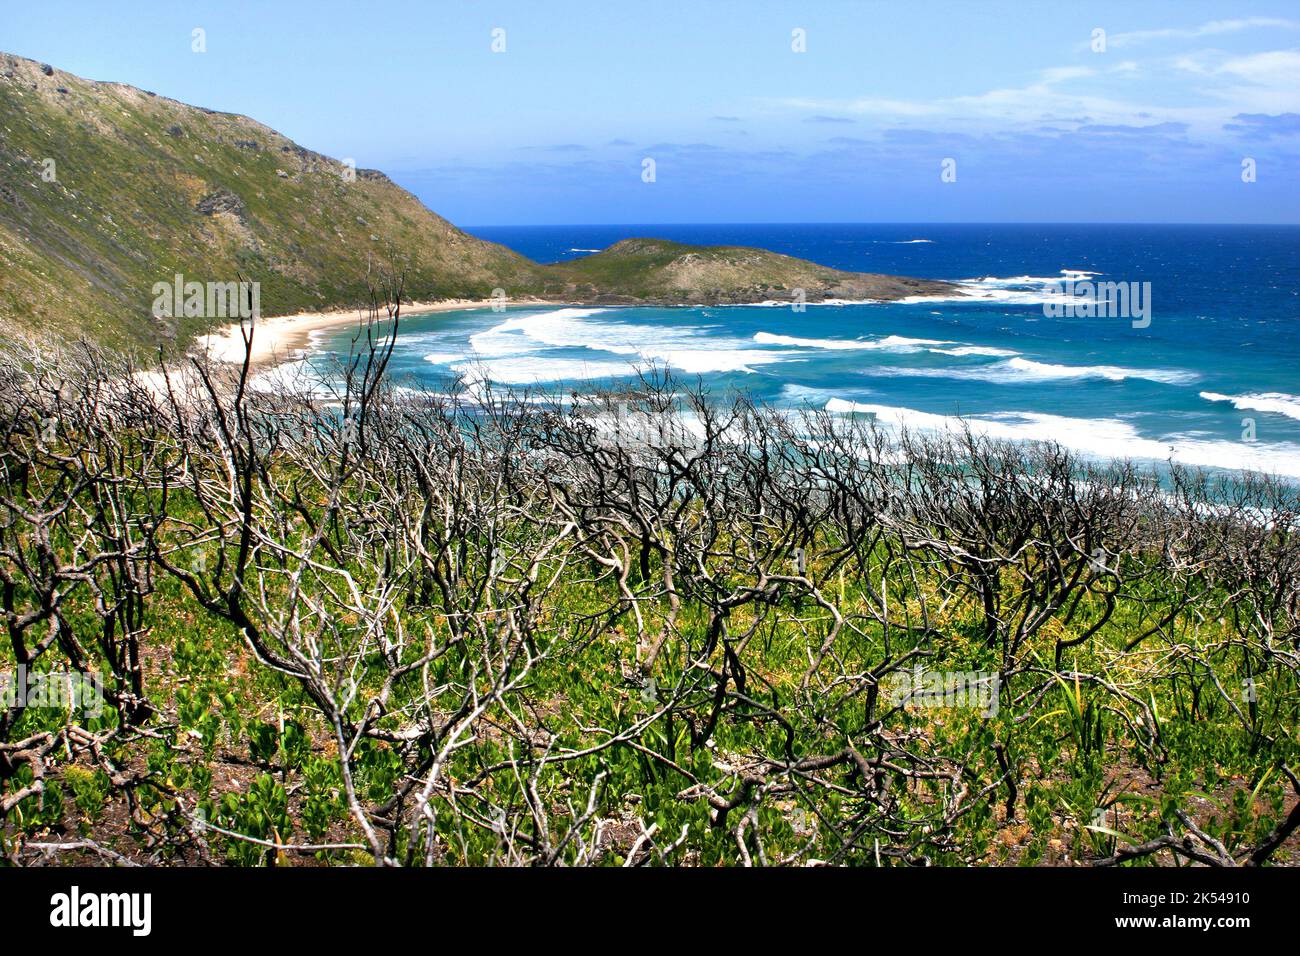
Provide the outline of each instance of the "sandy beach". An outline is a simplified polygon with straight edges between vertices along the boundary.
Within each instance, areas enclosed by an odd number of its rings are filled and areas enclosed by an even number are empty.
[[[301,313],[290,315],[260,318],[256,321],[251,350],[251,362],[256,366],[272,365],[298,358],[308,348],[312,332],[356,326],[366,318],[365,310],[355,309]],[[232,323],[215,332],[200,337],[196,340],[194,352],[215,362],[241,363],[245,357],[245,344],[239,323]],[[492,307],[497,299],[452,299],[433,302],[418,302],[403,304],[401,312],[402,317],[428,313]],[[560,305],[564,303],[534,299],[508,300],[507,306]]]

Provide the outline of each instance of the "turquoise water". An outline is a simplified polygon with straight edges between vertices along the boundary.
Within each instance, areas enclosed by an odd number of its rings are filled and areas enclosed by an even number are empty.
[[[982,432],[1000,437],[1055,440],[1093,456],[1167,460],[1223,468],[1247,467],[1300,478],[1300,229],[1292,227],[1038,226],[745,226],[541,227],[476,231],[540,260],[566,258],[630,235],[651,235],[688,241],[758,245],[843,268],[943,278],[961,283],[969,298],[835,305],[686,308],[513,308],[411,316],[404,320],[392,366],[396,376],[474,399],[485,380],[504,385],[571,391],[610,385],[654,366],[720,393],[735,387],[771,404],[874,413],[880,422],[938,429],[960,414]],[[1044,311],[1061,300],[1063,278],[1150,283],[1150,319],[1057,317]],[[347,351],[349,335],[341,333],[318,340],[321,352]]]

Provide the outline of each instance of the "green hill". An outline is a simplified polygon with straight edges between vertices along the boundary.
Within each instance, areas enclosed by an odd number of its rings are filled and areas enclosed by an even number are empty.
[[[408,299],[483,298],[499,287],[511,296],[544,296],[573,301],[692,303],[741,302],[790,297],[800,288],[811,302],[828,297],[892,297],[951,289],[947,284],[841,272],[757,249],[692,247],[659,240],[626,240],[599,254],[544,267],[494,243],[474,238],[433,213],[378,171],[359,169],[306,149],[250,118],[191,106],[123,84],[89,81],[28,59],[0,53],[0,330],[9,336],[33,332],[61,338],[83,336],[115,346],[182,347],[213,320],[152,315],[153,286],[179,275],[202,282],[260,281],[260,308],[267,315],[353,306],[363,301],[368,267],[404,269]]]
[[[153,284],[179,273],[200,281],[260,280],[262,311],[275,314],[353,304],[363,292],[367,258],[408,257],[408,292],[416,299],[488,294],[496,288],[534,285],[537,266],[503,247],[475,239],[434,214],[381,173],[358,169],[352,182],[344,165],[304,148],[249,118],[196,108],[125,85],[93,82],[14,56],[0,56],[0,315],[17,325],[119,343],[184,341],[201,330],[181,320],[156,320],[151,313]],[[53,182],[42,179],[46,159],[53,159]]]
[[[794,299],[800,289],[806,301],[817,302],[827,299],[895,299],[918,294],[951,292],[954,287],[947,283],[885,275],[845,272],[821,266],[816,263],[755,248],[727,246],[703,247],[656,239],[626,239],[597,254],[548,266],[546,294],[583,300],[621,299],[669,304],[709,303],[737,303]]]

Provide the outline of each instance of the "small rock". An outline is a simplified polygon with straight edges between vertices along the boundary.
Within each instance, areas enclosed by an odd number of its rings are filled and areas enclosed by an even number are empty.
[[[221,213],[231,213],[241,221],[246,221],[246,212],[242,200],[234,193],[224,188],[220,188],[201,199],[195,206],[196,211],[202,214],[212,216]]]

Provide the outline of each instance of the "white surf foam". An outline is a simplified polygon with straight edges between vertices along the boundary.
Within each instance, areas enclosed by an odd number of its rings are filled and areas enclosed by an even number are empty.
[[[907,297],[898,301],[904,304],[914,304],[941,301],[982,301],[1016,305],[1041,305],[1061,301],[1079,302],[1077,295],[1066,295],[1064,283],[1085,281],[1103,273],[1074,269],[1062,269],[1057,276],[1044,276],[1024,275],[1008,277],[990,276],[953,280],[963,293],[958,295],[920,295]]]
[[[830,350],[880,350],[906,352],[915,352],[921,350],[960,357],[978,356],[993,357],[1006,357],[1020,355],[1014,350],[985,346],[965,345],[945,340],[914,338],[892,335],[872,340],[859,339],[854,340],[804,338],[758,331],[753,338],[758,343]],[[948,348],[938,346],[953,346]]]
[[[829,298],[815,302],[809,301],[800,304],[807,308],[830,306],[840,307],[844,306],[881,304],[890,300],[870,299],[851,299]],[[748,303],[719,303],[709,306],[709,308],[791,308],[794,303],[790,300],[765,300],[760,302]]]
[[[636,373],[637,363],[528,356],[515,356],[506,358],[467,360],[451,366],[452,370],[462,375],[470,382],[480,382],[485,378],[495,383],[511,385],[532,385],[569,379],[587,381],[621,377]]]
[[[961,379],[992,382],[999,384],[1014,384],[1097,378],[1120,382],[1130,378],[1142,379],[1167,384],[1183,384],[1193,381],[1198,377],[1195,373],[1174,369],[1139,369],[1105,365],[1085,366],[1073,366],[1039,362],[1017,356],[1005,361],[973,367],[925,368],[883,367],[869,370],[870,374]]]
[[[436,365],[444,365],[463,360],[465,359],[465,353],[439,352],[436,352],[423,355],[423,361]]]
[[[1274,392],[1250,393],[1236,396],[1204,391],[1199,393],[1201,398],[1214,402],[1229,402],[1237,409],[1260,411],[1274,413],[1300,420],[1300,397],[1284,393]]]
[[[470,336],[469,343],[474,354],[485,358],[513,356],[535,351],[548,347],[582,346],[581,320],[610,310],[598,308],[563,308],[558,310],[525,313],[513,316],[487,330]]]
[[[1084,366],[1073,366],[1039,362],[1019,357],[1015,357],[996,365],[1007,368],[1027,380],[1036,381],[1077,378],[1103,378],[1114,381],[1121,381],[1128,378],[1137,378],[1169,384],[1177,384],[1193,381],[1198,377],[1195,373],[1176,369],[1138,369],[1106,365]]]
[[[517,315],[470,337],[471,355],[461,357],[480,364],[492,381],[517,384],[573,378],[625,376],[653,366],[665,366],[690,375],[714,372],[752,372],[754,367],[782,362],[796,354],[786,351],[746,348],[743,340],[712,337],[709,326],[665,326],[600,320],[595,317],[615,310],[595,308],[565,308]],[[544,357],[537,353],[552,349],[580,349],[622,356],[627,361],[619,363],[575,357]],[[446,353],[436,352],[426,360],[441,362]]]
[[[951,345],[955,343],[943,340],[923,339],[893,335],[871,340],[854,340],[803,338],[760,331],[754,334],[754,340],[758,343],[830,350],[882,350],[915,351],[924,346]]]
[[[657,348],[643,350],[641,354],[645,365],[660,363],[689,374],[703,374],[711,372],[754,372],[753,367],[786,361],[793,353],[742,349]]]
[[[949,349],[939,348],[930,348],[926,350],[935,353],[962,357],[969,356],[979,356],[998,357],[1015,356],[1020,354],[1014,350],[991,347],[966,345]]]
[[[1116,419],[1081,419],[1033,412],[1008,412],[965,418],[975,434],[997,439],[1055,442],[1089,456],[1108,459],[1126,458],[1157,461],[1172,461],[1193,466],[1253,470],[1300,479],[1300,445],[1293,443],[1242,443],[1220,440],[1204,440],[1176,434],[1160,439],[1143,438],[1129,422]],[[903,407],[863,403],[833,397],[826,402],[825,410],[840,414],[870,414],[885,427],[893,429],[904,426],[925,431],[959,431],[964,420]]]

